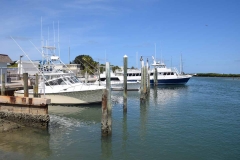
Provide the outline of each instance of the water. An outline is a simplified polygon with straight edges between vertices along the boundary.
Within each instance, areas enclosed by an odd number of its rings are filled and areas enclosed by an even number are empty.
[[[240,153],[240,80],[234,80],[230,78],[197,78],[193,77],[185,86],[170,86],[158,87],[157,89],[151,88],[149,99],[144,104],[140,104],[139,97],[139,92],[128,92],[128,109],[127,114],[123,114],[123,105],[122,92],[113,92],[112,129],[112,136],[109,138],[101,138],[101,105],[89,106],[82,107],[76,106],[49,106],[49,112],[51,119],[50,125],[48,131],[29,128],[5,133],[0,133],[0,159],[48,159],[52,160],[57,159],[127,159],[161,159],[172,160],[176,159],[193,160],[204,160],[239,159]]]

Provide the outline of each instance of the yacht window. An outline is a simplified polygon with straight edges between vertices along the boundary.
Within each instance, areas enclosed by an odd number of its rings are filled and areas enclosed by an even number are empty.
[[[112,77],[111,80],[114,81],[119,81],[119,78],[117,77]]]
[[[59,78],[58,80],[57,78],[57,82],[56,85],[61,84],[65,83],[64,82],[63,79]]]
[[[130,76],[132,76],[131,72],[129,75]]]
[[[164,71],[163,75],[167,75],[166,71],[165,73]]]
[[[72,79],[68,77],[67,76],[68,81],[71,81],[69,82],[74,83]]]
[[[150,73],[150,76],[153,76],[154,74],[155,73]]]
[[[172,73],[171,71],[171,75],[174,75],[173,71]]]
[[[71,78],[75,83],[79,83],[79,81],[76,77],[72,76]]]

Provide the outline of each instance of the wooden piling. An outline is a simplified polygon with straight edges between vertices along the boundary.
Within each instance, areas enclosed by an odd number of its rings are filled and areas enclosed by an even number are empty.
[[[24,97],[28,97],[29,96],[28,85],[28,73],[23,73],[23,77],[24,87]]]
[[[126,54],[123,59],[124,61],[124,78],[123,91],[124,89],[123,94],[123,111],[126,112],[127,112],[127,66],[128,60]]]
[[[108,62],[106,62],[106,89],[103,94],[102,103],[102,132],[102,136],[106,136],[111,135],[112,131],[112,112],[111,95],[111,91],[110,74],[110,63]]]
[[[149,94],[150,90],[150,76],[149,69],[148,58],[147,60],[146,69],[146,73],[147,79],[146,77],[147,81],[146,84],[147,82],[147,94]]]
[[[147,66],[144,66],[144,72],[143,73],[144,77],[143,81],[144,79],[144,87],[143,91],[146,96],[147,92]]]
[[[102,136],[107,136],[108,134],[108,117],[107,102],[107,95],[108,95],[107,91],[108,93],[107,89],[105,89],[102,96],[102,115],[101,128],[101,132]]]
[[[142,56],[140,60],[141,62],[141,88],[140,93],[141,91],[140,96],[140,98],[141,102],[145,100],[144,87],[144,62],[142,58]]]
[[[157,86],[158,84],[158,77],[157,68],[155,68],[154,71],[154,86]]]
[[[5,74],[4,72],[1,76],[1,82],[2,80],[1,89],[1,95],[4,96],[5,94]]]
[[[34,97],[38,97],[38,74],[36,74],[35,79],[34,92]]]

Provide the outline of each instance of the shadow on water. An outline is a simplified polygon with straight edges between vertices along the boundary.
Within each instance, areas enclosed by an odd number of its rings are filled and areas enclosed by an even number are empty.
[[[77,121],[85,123],[100,123],[101,121],[101,104],[95,104],[91,105],[85,105],[77,106],[79,105],[73,106],[62,106],[50,105],[49,108],[49,114],[52,115],[57,116],[64,117],[77,120]]]
[[[49,130],[45,130],[33,128],[24,127],[20,129],[8,132],[6,132],[0,133],[0,159],[44,159],[48,157],[52,154],[52,152],[50,148],[50,135],[48,131]]]

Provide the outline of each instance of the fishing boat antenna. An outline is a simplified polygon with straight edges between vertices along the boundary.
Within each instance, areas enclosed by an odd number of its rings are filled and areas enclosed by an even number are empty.
[[[180,60],[180,74],[184,73],[183,72],[183,68],[182,59],[182,55],[181,53]]]
[[[156,42],[155,44],[155,60],[156,58]]]
[[[59,57],[60,59],[60,50],[59,37],[59,20],[58,23],[58,47]]]
[[[55,46],[55,33],[54,20],[53,23],[53,28],[54,40],[54,48]],[[54,56],[55,54],[55,49],[54,51]]]
[[[138,52],[136,52],[136,66],[138,69]]]

